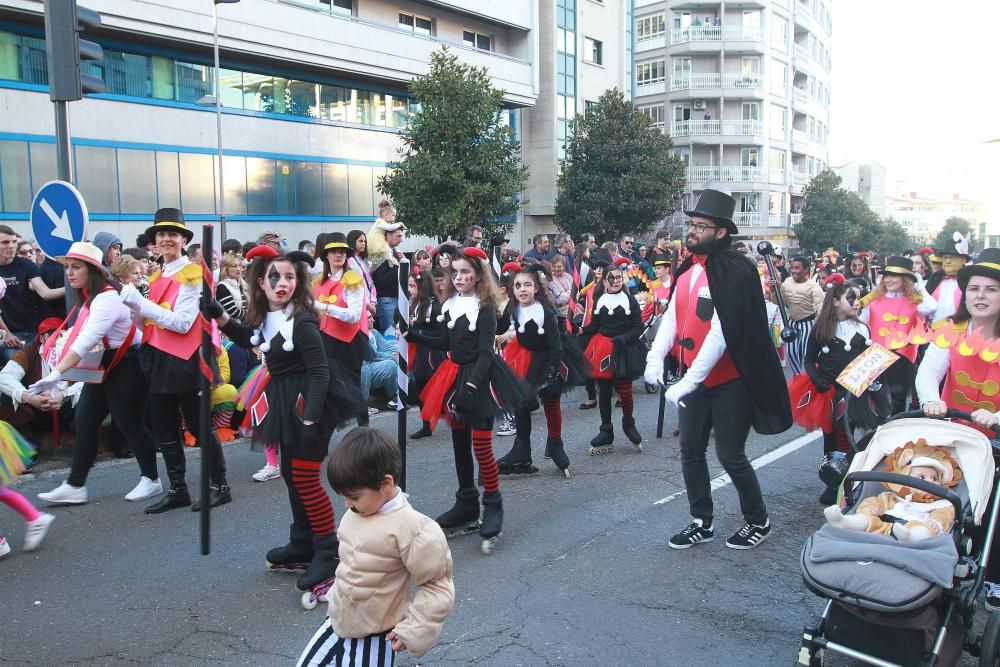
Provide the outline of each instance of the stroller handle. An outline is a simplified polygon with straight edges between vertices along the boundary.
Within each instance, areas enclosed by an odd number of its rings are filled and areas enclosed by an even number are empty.
[[[886,421],[892,421],[904,418],[923,418],[927,416],[921,408],[917,410],[905,411],[893,415]],[[943,419],[960,419],[966,421],[973,422],[971,413],[955,409],[949,408],[946,413]],[[993,431],[994,435],[1000,437],[1000,425],[988,427]]]
[[[956,518],[962,516],[961,500],[955,492],[943,486],[914,477],[897,473],[869,471],[857,471],[848,474],[844,481],[845,485],[851,482],[886,482],[904,485],[932,494],[949,502],[954,506]]]

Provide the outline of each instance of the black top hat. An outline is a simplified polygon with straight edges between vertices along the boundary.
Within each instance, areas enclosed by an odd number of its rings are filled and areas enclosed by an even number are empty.
[[[612,260],[609,252],[602,248],[596,248],[591,250],[589,263],[592,269],[603,267],[606,267],[612,264]]]
[[[961,235],[961,233],[956,231],[953,236],[951,241],[942,247],[935,249],[935,254],[939,257],[946,254],[951,255],[955,255],[970,258],[969,249],[969,237]]]
[[[186,239],[185,243],[189,243],[194,238],[194,232],[186,227],[183,213],[180,209],[167,207],[157,210],[154,216],[154,224],[145,230],[144,234],[148,240],[154,243],[156,242],[156,233],[159,231],[173,231],[182,234]]]
[[[658,256],[652,263],[653,266],[669,266],[671,262],[670,259],[662,256]]]
[[[883,273],[890,274],[901,275],[916,280],[916,276],[913,271],[913,263],[911,259],[900,256],[890,256],[885,260],[885,264],[883,268]]]
[[[979,258],[976,263],[967,265],[961,268],[958,273],[958,281],[961,289],[964,291],[969,281],[972,276],[984,276],[995,280],[1000,281],[1000,248],[986,248],[979,254]]]
[[[305,262],[309,267],[313,267],[315,264],[315,258],[303,251],[295,250],[287,253],[285,257],[293,262]]]
[[[334,232],[326,235],[320,256],[324,262],[327,262],[327,253],[332,250],[342,250],[346,253],[348,257],[353,256],[354,250],[347,242],[346,236],[340,232]]]
[[[683,212],[690,217],[696,216],[710,219],[716,222],[724,224],[730,235],[738,234],[739,230],[732,219],[735,210],[736,202],[734,198],[727,194],[717,190],[706,189],[701,194],[694,208]]]
[[[437,250],[438,254],[443,253],[451,255],[457,254],[460,250],[458,246],[452,243],[443,243]]]
[[[489,240],[489,247],[496,247],[500,246],[505,243],[509,243],[509,238],[507,238],[502,234],[496,234],[491,236]]]

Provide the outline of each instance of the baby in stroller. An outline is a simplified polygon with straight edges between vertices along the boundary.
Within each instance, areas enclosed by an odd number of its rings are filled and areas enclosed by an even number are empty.
[[[844,515],[839,505],[828,506],[824,511],[827,522],[834,527],[892,536],[902,543],[911,543],[950,531],[955,522],[955,509],[951,503],[932,494],[897,483],[883,482],[888,491],[866,498],[860,502],[854,514]],[[914,442],[910,441],[898,448],[888,457],[886,471],[899,473],[950,488],[956,486],[962,478],[962,471],[950,452],[944,448],[930,446],[923,437]]]

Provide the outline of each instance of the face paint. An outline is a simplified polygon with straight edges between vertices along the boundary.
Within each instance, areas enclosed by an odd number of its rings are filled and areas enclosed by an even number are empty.
[[[289,303],[297,288],[297,281],[294,264],[285,259],[278,259],[268,268],[266,276],[258,278],[258,284],[264,292],[271,310],[279,310]]]
[[[961,268],[965,265],[966,261],[963,257],[954,255],[944,255],[942,259],[942,268],[945,274],[949,276],[955,276]]]
[[[272,290],[273,291],[276,287],[280,279],[280,274],[274,265],[272,264],[269,270],[267,277]]]

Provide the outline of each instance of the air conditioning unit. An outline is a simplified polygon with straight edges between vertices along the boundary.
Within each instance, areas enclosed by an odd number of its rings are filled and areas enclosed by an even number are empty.
[[[702,99],[698,99],[693,101],[693,106],[692,104],[694,110],[703,110],[707,109],[707,104],[706,100]]]

